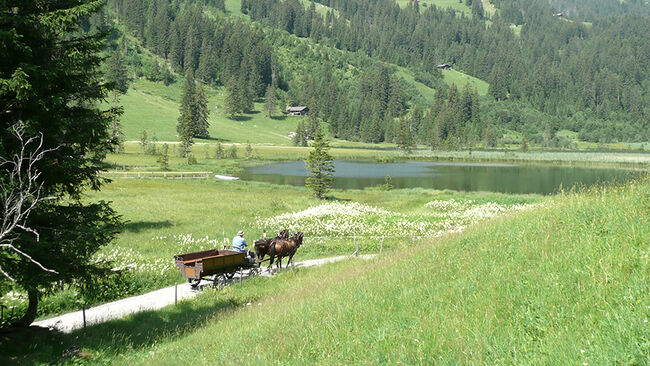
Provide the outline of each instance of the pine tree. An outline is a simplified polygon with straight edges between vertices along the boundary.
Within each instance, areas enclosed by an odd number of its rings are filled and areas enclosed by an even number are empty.
[[[251,157],[253,152],[253,150],[251,144],[247,141],[245,153],[245,156],[247,159]]]
[[[318,117],[316,113],[310,113],[307,125],[303,131],[304,131],[304,139],[306,140],[310,139],[314,139],[320,125],[320,122]]]
[[[140,140],[141,150],[143,154],[146,154],[148,150],[149,140],[148,135],[146,130],[142,130],[140,134]]]
[[[414,145],[413,139],[408,121],[403,115],[399,120],[396,133],[395,140],[397,147],[407,153],[411,152]]]
[[[235,144],[233,144],[230,146],[229,153],[229,157],[233,159],[236,159],[238,157],[237,154],[237,148]]]
[[[310,188],[317,199],[323,199],[332,187],[333,183],[334,164],[332,156],[329,153],[329,143],[322,128],[318,128],[312,145],[312,149],[309,154],[306,163],[309,175],[306,180],[306,186]]]
[[[13,126],[21,125],[26,136],[41,136],[41,151],[48,150],[34,167],[38,172],[36,181],[41,197],[47,197],[46,201],[39,202],[19,224],[24,228],[17,236],[0,235],[0,289],[19,288],[28,296],[26,313],[12,326],[29,326],[37,316],[40,297],[60,284],[73,284],[82,288],[90,288],[111,272],[111,265],[94,261],[95,253],[115,238],[121,226],[119,217],[107,202],[91,203],[83,198],[85,189],[99,190],[106,181],[98,174],[105,166],[104,157],[116,147],[110,128],[117,110],[103,103],[111,91],[101,79],[102,52],[106,33],[90,30],[86,33],[81,30],[82,22],[100,11],[104,2],[83,0],[36,1],[1,1],[0,10],[0,135],[0,157],[9,159],[19,155],[25,145],[16,141],[15,135],[9,133]],[[0,174],[1,190],[12,181],[12,171],[3,164]],[[12,198],[0,193],[0,207],[7,208]]]
[[[478,19],[483,19],[484,17],[484,9],[482,5],[482,1],[480,0],[475,0],[471,5],[471,9],[472,15]]]
[[[215,153],[215,158],[220,159],[224,158],[225,157],[225,153],[222,145],[221,142],[217,142],[217,145]]]
[[[209,114],[209,110],[207,104],[207,98],[204,87],[200,84],[195,88],[194,105],[193,135],[195,137],[209,137],[209,124],[208,120]]]
[[[275,109],[275,100],[276,98],[275,93],[275,89],[272,84],[267,87],[267,89],[265,95],[265,109],[267,113],[267,118],[272,118],[272,114],[274,113]]]
[[[295,133],[294,131],[293,140],[293,145],[298,146],[302,145],[303,141],[305,140],[304,133],[304,129],[302,121],[299,121],[297,125]]]
[[[125,138],[120,120],[124,109],[120,106],[119,93],[114,91],[113,94],[112,107],[109,111],[110,116],[111,120],[110,131],[114,145],[113,153],[119,153],[124,144]]]
[[[163,144],[162,148],[161,149],[161,153],[157,160],[160,165],[161,170],[165,171],[169,170],[169,148],[168,144]]]
[[[128,91],[128,79],[127,70],[122,57],[121,48],[118,48],[113,54],[107,61],[105,77],[108,82],[113,83],[115,89],[124,94]]]
[[[226,85],[226,95],[224,101],[224,107],[226,114],[230,115],[231,120],[235,118],[235,116],[243,112],[243,107],[241,102],[242,96],[241,86],[234,76],[229,79]]]
[[[523,152],[527,152],[528,150],[528,138],[525,136],[523,136],[521,143],[521,151]]]
[[[195,88],[196,88],[194,78],[191,70],[187,70],[180,108],[180,115],[178,119],[177,130],[178,136],[181,143],[182,151],[183,155],[186,159],[186,163],[189,164],[190,162],[191,147],[193,143],[194,131],[194,118],[195,112],[194,108]]]

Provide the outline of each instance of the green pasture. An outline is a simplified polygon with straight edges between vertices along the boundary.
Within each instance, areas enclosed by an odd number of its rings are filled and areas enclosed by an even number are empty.
[[[490,0],[479,0],[483,2],[482,3],[484,10],[487,15],[492,16],[496,14],[497,10]]]
[[[320,14],[324,19],[330,10],[333,10],[333,13],[338,16],[339,14],[338,10],[332,8],[328,6],[326,6],[317,2],[315,2],[315,6],[316,12]],[[300,0],[305,6],[305,8],[309,8],[311,4],[311,0]]]
[[[416,81],[412,71],[402,67],[399,67],[396,75],[403,78],[407,83],[413,85],[420,94],[426,103],[430,105],[433,105],[435,101],[435,90],[424,84],[420,82]],[[444,81],[447,82],[447,80]]]
[[[534,209],[471,227],[463,233],[424,240],[406,249],[397,249],[370,260],[355,259],[318,268],[283,272],[272,279],[258,278],[220,292],[207,291],[199,297],[158,311],[141,313],[56,338],[59,342],[34,342],[22,351],[26,360],[43,363],[59,362],[62,351],[73,345],[81,347],[80,355],[64,361],[123,365],[146,364],[173,365],[191,359],[198,364],[353,364],[368,361],[391,364],[455,364],[647,364],[649,351],[648,322],[650,315],[650,268],[647,239],[650,235],[650,183],[647,179],[620,187],[597,187],[581,193],[556,196]],[[390,203],[398,208],[408,192],[399,192],[400,199]],[[417,200],[422,191],[409,199]]]
[[[396,149],[395,144],[382,143],[374,144],[341,140],[332,140],[330,154],[337,159],[367,159],[390,162],[410,159],[431,160],[480,161],[492,161],[530,163],[556,163],[576,165],[600,165],[612,167],[622,166],[650,169],[650,153],[639,151],[639,147],[623,144],[606,144],[603,151],[583,151],[531,149],[523,153],[517,145],[506,149],[481,150],[476,148],[471,150],[439,151],[420,146],[414,150],[412,154],[406,154]],[[176,171],[209,171],[219,174],[237,174],[243,165],[256,165],[268,161],[305,160],[311,148],[286,145],[251,144],[252,154],[250,158],[245,157],[246,143],[223,143],[222,147],[227,153],[234,144],[237,152],[238,159],[215,159],[216,143],[199,143],[193,146],[192,154],[197,160],[197,164],[187,165],[184,158],[178,156],[179,151],[178,143],[169,143],[170,169]],[[106,160],[110,170],[125,168],[134,171],[160,171],[157,155],[144,155],[138,142],[126,142],[121,154],[109,154]],[[159,142],[156,146],[158,152],[163,143]],[[608,147],[619,151],[607,151]]]
[[[132,84],[127,94],[122,96],[120,100],[124,108],[124,113],[121,121],[127,140],[139,140],[143,130],[147,132],[150,139],[155,135],[159,141],[177,141],[176,127],[182,90],[182,79],[167,86],[161,83],[152,82],[144,79],[137,79]],[[208,102],[211,140],[218,140],[226,142],[234,142],[269,143],[279,145],[291,144],[291,140],[288,136],[289,132],[294,131],[301,117],[285,116],[278,110],[273,119],[267,118],[263,112],[263,102],[255,103],[255,108],[251,113],[238,116],[232,119],[224,114],[223,95],[223,89],[216,90],[207,86]]]
[[[374,212],[355,216],[334,210],[322,217],[307,218],[292,225],[285,221],[272,219],[279,215],[298,212],[324,203],[316,200],[306,188],[245,181],[223,181],[212,178],[203,179],[122,178],[118,175],[99,192],[90,192],[85,196],[86,201],[108,200],[126,223],[123,231],[114,242],[101,250],[97,258],[111,261],[116,269],[127,269],[127,283],[109,288],[103,296],[103,301],[135,295],[183,281],[173,262],[173,255],[228,245],[237,231],[244,230],[249,244],[262,237],[264,228],[270,235],[284,228],[307,233],[304,244],[297,256],[297,260],[353,253],[358,243],[362,253],[377,253],[381,249],[389,251],[412,244],[414,237],[434,236],[450,230],[457,230],[485,218],[483,212],[486,206],[496,204],[506,209],[519,205],[539,202],[542,198],[536,195],[510,195],[484,192],[468,193],[422,189],[382,190],[378,186],[360,190],[334,191],[328,205],[342,205],[347,212],[350,205],[361,204]],[[41,300],[40,318],[78,309],[80,292],[74,288],[65,287]],[[466,213],[457,218],[450,211],[437,212],[435,208],[425,206],[432,201],[467,202]],[[330,222],[335,231],[321,231],[323,219]],[[25,301],[7,305],[20,309],[26,305]],[[357,230],[348,229],[359,226]]]
[[[439,8],[443,9],[447,8],[451,8],[458,12],[464,13],[467,16],[471,16],[471,9],[466,5],[462,2],[457,0],[422,0],[418,2],[420,7],[434,5]],[[403,8],[407,6],[413,0],[395,0]]]
[[[225,0],[225,4],[226,12],[230,15],[239,16],[248,19],[248,16],[241,13],[241,0]]]
[[[443,75],[443,79],[448,85],[455,84],[460,90],[467,84],[477,88],[479,95],[483,96],[487,95],[489,84],[482,80],[463,73],[453,69],[448,70],[441,70]]]

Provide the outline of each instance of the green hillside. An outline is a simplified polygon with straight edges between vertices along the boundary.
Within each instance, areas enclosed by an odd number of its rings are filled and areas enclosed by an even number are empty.
[[[646,239],[650,237],[649,180],[619,188],[596,188],[582,194],[561,195],[529,211],[470,228],[466,232],[422,243],[410,249],[386,254],[368,262],[356,260],[320,268],[285,272],[271,280],[260,278],[221,292],[206,292],[197,299],[156,312],[144,313],[90,328],[83,338],[80,332],[68,336],[81,344],[89,362],[172,365],[194,358],[199,364],[263,363],[300,364],[348,364],[368,359],[381,363],[424,364],[435,360],[441,363],[486,364],[647,364],[650,345],[647,329],[650,316],[650,266]]]
[[[147,131],[150,139],[154,134],[159,141],[177,141],[176,125],[179,114],[179,108],[182,80],[167,86],[161,83],[138,79],[131,86],[127,94],[121,97],[121,102],[124,108],[124,113],[121,120],[127,140],[139,140],[143,130]],[[262,113],[263,103],[255,103],[255,110],[251,113],[240,116],[233,120],[223,114],[223,89],[206,88],[208,95],[208,105],[210,112],[210,138],[226,142],[236,142],[267,143],[281,145],[291,144],[291,140],[288,136],[289,132],[294,131],[301,117],[284,116],[277,112],[277,118],[269,119]]]
[[[462,1],[454,0],[421,0],[419,2],[420,6],[425,7],[429,5],[434,5],[440,8],[451,8],[466,15],[471,15],[471,9],[465,5]],[[401,7],[406,7],[412,0],[395,0]]]

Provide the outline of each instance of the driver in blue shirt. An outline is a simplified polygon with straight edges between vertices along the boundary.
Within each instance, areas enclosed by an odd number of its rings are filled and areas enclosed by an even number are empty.
[[[233,239],[232,243],[233,249],[234,250],[241,252],[246,252],[247,244],[244,238],[244,231],[240,230],[237,234]]]

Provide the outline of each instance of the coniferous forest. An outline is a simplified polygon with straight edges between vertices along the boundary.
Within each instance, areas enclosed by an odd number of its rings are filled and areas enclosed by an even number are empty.
[[[369,142],[394,141],[400,117],[405,117],[414,142],[437,148],[453,148],[480,143],[493,146],[495,134],[509,130],[527,135],[531,142],[549,145],[562,143],[554,135],[559,129],[577,132],[582,140],[598,142],[650,140],[650,17],[644,1],[573,1],[493,0],[496,11],[488,14],[479,1],[463,0],[471,15],[415,1],[401,7],[394,0],[322,0],[315,2],[292,0],[242,0],[240,10],[245,17],[232,17],[221,0],[111,0],[106,10],[105,27],[114,16],[117,25],[180,74],[191,70],[202,83],[226,87],[228,113],[233,116],[250,111],[253,102],[272,94],[282,105],[308,105],[314,120],[329,123],[330,133],[339,138]],[[449,64],[456,70],[489,82],[488,96],[482,97],[471,86],[445,84],[436,65]],[[416,74],[416,80],[436,90],[435,101],[425,101],[396,71],[403,67]],[[327,6],[326,12],[316,10],[316,4]]]

